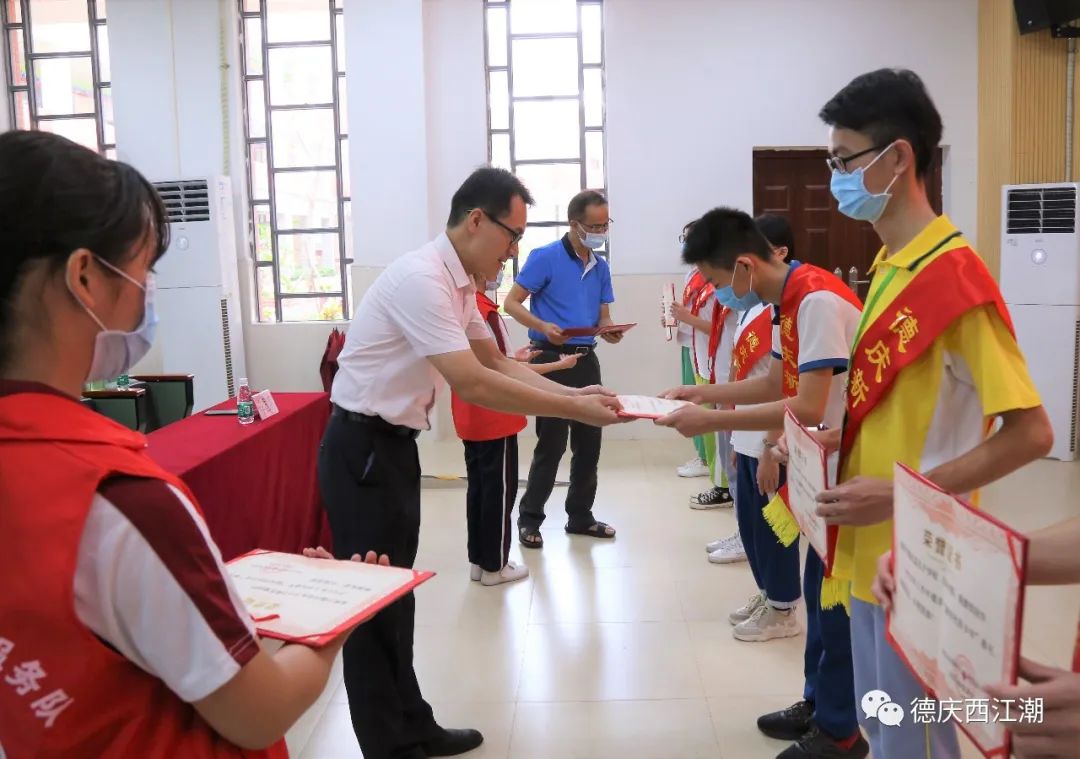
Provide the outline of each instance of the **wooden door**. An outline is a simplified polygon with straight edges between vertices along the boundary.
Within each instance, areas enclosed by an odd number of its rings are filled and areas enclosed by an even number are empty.
[[[754,214],[775,213],[786,216],[792,225],[797,259],[833,271],[839,268],[846,282],[853,267],[857,272],[855,289],[861,297],[865,297],[867,272],[882,244],[870,224],[853,220],[840,214],[830,191],[830,171],[826,163],[827,151],[823,149],[755,149],[753,159],[753,192]],[[941,214],[941,152],[939,148],[928,178],[928,192],[932,206]]]

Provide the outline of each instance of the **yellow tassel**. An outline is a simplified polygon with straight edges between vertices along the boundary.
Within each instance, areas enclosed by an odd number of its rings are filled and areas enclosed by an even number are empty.
[[[825,577],[822,582],[820,604],[821,609],[825,610],[842,605],[849,617],[851,613],[850,598],[850,581],[834,577]]]
[[[781,544],[787,547],[792,545],[799,539],[800,531],[798,524],[778,493],[762,510],[763,517],[774,533]]]

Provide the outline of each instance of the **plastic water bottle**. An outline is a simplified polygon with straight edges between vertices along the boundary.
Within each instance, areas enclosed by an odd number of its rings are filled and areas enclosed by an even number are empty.
[[[254,422],[254,406],[250,389],[246,378],[241,378],[237,398],[237,402],[238,420],[241,425],[246,425]]]

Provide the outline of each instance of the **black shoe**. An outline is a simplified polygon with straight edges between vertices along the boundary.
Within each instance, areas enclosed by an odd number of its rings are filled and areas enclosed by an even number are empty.
[[[690,498],[689,501],[690,508],[700,510],[712,509],[724,507],[729,507],[733,505],[733,499],[728,488],[714,487]]]
[[[869,745],[860,732],[853,744],[848,748],[843,748],[837,741],[820,730],[816,725],[812,725],[809,731],[794,744],[777,755],[776,759],[863,759],[869,755]]]
[[[480,746],[483,742],[483,736],[479,731],[472,729],[448,729],[440,728],[440,735],[423,743],[421,747],[427,756],[432,757],[454,756],[468,752]]]
[[[796,741],[803,737],[810,729],[812,725],[811,719],[814,711],[814,703],[802,700],[785,709],[758,717],[757,724],[760,731],[770,738],[783,740]]]

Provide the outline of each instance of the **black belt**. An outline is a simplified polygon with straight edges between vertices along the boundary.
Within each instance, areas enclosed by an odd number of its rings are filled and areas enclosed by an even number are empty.
[[[587,354],[595,350],[595,344],[589,345],[557,345],[544,341],[532,341],[531,345],[535,349],[545,351],[558,353],[563,355],[572,354]]]
[[[420,431],[406,426],[393,424],[378,416],[364,414],[347,410],[335,404],[332,410],[333,416],[352,422],[366,425],[380,432],[390,436],[415,439],[419,436]]]

